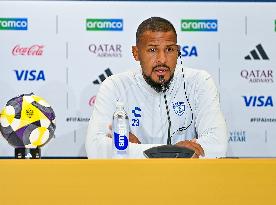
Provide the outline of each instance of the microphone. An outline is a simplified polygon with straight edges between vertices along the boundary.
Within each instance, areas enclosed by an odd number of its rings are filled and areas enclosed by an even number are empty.
[[[164,84],[165,80],[163,75],[160,75],[159,78],[160,83],[163,84]]]
[[[162,92],[165,92],[165,80],[163,75],[160,75],[159,78],[159,80],[161,84]]]

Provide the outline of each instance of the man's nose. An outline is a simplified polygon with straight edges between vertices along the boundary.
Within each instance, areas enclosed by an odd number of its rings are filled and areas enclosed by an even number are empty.
[[[167,60],[167,56],[165,51],[161,50],[158,52],[157,59],[157,61],[160,63],[165,64]]]

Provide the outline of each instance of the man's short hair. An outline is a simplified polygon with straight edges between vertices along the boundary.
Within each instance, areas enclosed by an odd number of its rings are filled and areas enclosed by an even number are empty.
[[[145,31],[160,32],[164,32],[173,31],[177,38],[177,34],[175,29],[171,22],[163,18],[159,17],[152,17],[143,21],[138,27],[136,33],[136,44],[138,44],[141,36]]]

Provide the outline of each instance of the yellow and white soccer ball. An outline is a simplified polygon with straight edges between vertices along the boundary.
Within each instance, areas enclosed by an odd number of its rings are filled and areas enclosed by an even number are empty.
[[[16,148],[35,148],[40,147],[44,145],[54,136],[54,132],[56,127],[55,120],[55,114],[53,110],[49,104],[42,98],[31,93],[32,94],[26,94],[13,98],[7,102],[6,106],[3,109],[0,114],[0,130],[3,136],[8,142],[10,144]]]

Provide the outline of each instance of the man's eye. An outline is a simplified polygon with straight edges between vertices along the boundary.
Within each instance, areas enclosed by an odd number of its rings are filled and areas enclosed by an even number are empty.
[[[156,52],[156,48],[151,48],[147,50],[150,52]]]
[[[168,47],[167,50],[167,52],[174,52],[175,49],[172,47]]]

